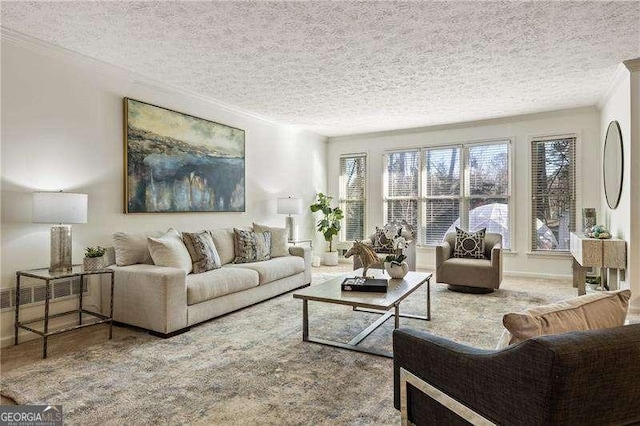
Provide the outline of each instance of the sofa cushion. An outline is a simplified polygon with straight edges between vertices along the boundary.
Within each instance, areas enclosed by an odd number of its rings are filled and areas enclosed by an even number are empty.
[[[283,228],[271,227],[258,224],[254,223],[253,225],[254,231],[259,233],[266,232],[270,232],[271,236],[270,257],[275,258],[289,255],[288,246],[288,228]]]
[[[224,269],[246,269],[256,271],[259,275],[259,283],[260,285],[297,274],[305,271],[305,265],[303,257],[293,256],[287,256],[271,259],[266,261],[250,263],[225,265]]]
[[[147,238],[152,237],[159,237],[164,233],[157,231],[156,232],[140,233],[132,233],[118,232],[113,234],[114,247],[116,266],[126,266],[136,264],[154,264],[148,246]]]
[[[533,337],[552,334],[557,334],[566,332],[607,328],[624,325],[631,293],[629,290],[618,290],[591,294],[553,304],[532,308],[522,313],[510,313],[503,316],[503,325],[511,334],[510,345]]]
[[[197,274],[222,267],[221,262],[210,233],[205,231],[197,233],[182,233],[182,238],[191,258],[193,267],[193,273]]]
[[[235,257],[234,248],[234,232],[232,228],[228,229],[221,229],[209,230],[214,242],[215,246],[220,258],[223,265],[229,263],[233,262]]]
[[[148,244],[152,259],[155,265],[182,269],[187,273],[192,272],[192,261],[188,251],[184,244],[181,234],[171,227],[165,234],[158,238],[148,238]]]
[[[237,268],[228,268],[224,268],[216,269],[199,274],[190,274],[186,276],[187,294],[187,304],[191,305],[195,304],[258,286],[259,282],[258,272],[252,270]]]
[[[270,259],[271,241],[271,232],[256,232],[237,229],[234,228],[234,246],[235,256],[234,263],[248,263],[268,260]]]
[[[486,227],[476,232],[471,233],[456,227],[456,236],[454,250],[454,258],[470,258],[481,259],[485,258],[484,252],[485,250],[485,239]]]

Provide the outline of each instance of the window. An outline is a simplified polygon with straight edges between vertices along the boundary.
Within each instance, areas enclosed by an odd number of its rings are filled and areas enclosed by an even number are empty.
[[[447,232],[454,231],[456,226],[473,231],[484,228],[489,232],[500,233],[503,237],[503,247],[510,249],[510,141],[504,140],[495,142],[431,148],[422,150],[391,152],[385,155],[385,221],[406,220],[416,228],[420,242],[427,245],[439,244]]]
[[[533,251],[569,251],[569,233],[575,229],[575,137],[564,137],[551,139],[533,140],[531,146],[531,152],[532,200],[531,247]]]
[[[423,191],[424,197],[423,218],[424,230],[423,241],[427,244],[434,245],[440,243],[448,229],[459,218],[462,195],[461,188],[462,170],[460,166],[461,146],[451,148],[442,148],[428,149],[424,151],[424,186]]]
[[[410,150],[389,153],[384,156],[385,161],[384,186],[384,214],[385,222],[405,220],[417,231],[418,217],[420,154],[420,150]]]
[[[365,194],[366,188],[366,154],[357,154],[355,155],[344,156],[340,158],[340,206],[344,213],[341,235],[341,241],[351,241],[364,239],[366,198]]]

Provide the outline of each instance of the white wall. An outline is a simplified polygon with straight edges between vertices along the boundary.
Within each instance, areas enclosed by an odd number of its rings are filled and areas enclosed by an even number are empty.
[[[383,222],[382,177],[383,169],[382,154],[387,150],[402,148],[424,147],[464,142],[508,138],[512,140],[513,178],[512,253],[505,253],[505,272],[527,275],[556,276],[571,276],[570,255],[529,253],[530,215],[530,139],[536,136],[574,133],[578,135],[578,150],[579,166],[577,172],[578,207],[577,224],[580,220],[580,207],[600,207],[600,175],[591,171],[598,169],[600,162],[600,118],[595,107],[568,110],[445,126],[333,138],[329,138],[328,163],[328,187],[331,195],[338,196],[339,158],[341,154],[366,152],[368,156],[368,197],[367,201],[368,217],[367,229],[373,230]],[[418,254],[418,267],[433,268],[435,264],[435,251],[431,248],[421,248]]]
[[[276,197],[292,195],[303,197],[305,205],[311,204],[317,191],[326,191],[326,137],[290,127],[279,125],[224,107],[203,98],[146,79],[117,68],[20,35],[6,34],[3,29],[2,50],[2,228],[1,287],[15,286],[15,270],[49,266],[49,225],[31,223],[31,192],[42,190],[61,190],[87,193],[89,197],[88,224],[73,225],[73,262],[82,263],[84,247],[92,245],[111,245],[111,233],[118,231],[166,230],[170,225],[186,232],[212,228],[250,225],[255,222],[284,226],[285,217],[276,213]],[[123,114],[122,99],[126,96],[246,130],[246,213],[123,214]],[[306,213],[298,218],[301,236],[315,236],[312,215]],[[1,331],[4,345],[13,330],[13,312],[3,312]],[[25,309],[25,317],[42,314],[42,307]],[[56,303],[56,310],[68,308],[72,302]]]
[[[602,193],[601,208],[614,236],[627,241],[627,268],[623,276],[623,280],[619,282],[621,288],[630,288],[633,294],[630,307],[632,312],[640,312],[640,152],[640,58],[621,64],[615,77],[611,84],[609,89],[600,104],[601,140],[600,149],[604,149],[604,142],[608,125],[613,120],[617,120],[620,125],[623,142],[623,158],[624,162],[623,183],[620,201],[616,209],[610,209]]]

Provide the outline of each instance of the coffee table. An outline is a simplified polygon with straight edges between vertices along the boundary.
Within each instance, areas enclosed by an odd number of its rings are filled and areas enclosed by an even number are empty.
[[[369,269],[368,274],[378,278],[384,278],[389,279],[388,293],[341,291],[341,284],[345,277],[362,276],[362,268],[347,274],[327,281],[321,284],[308,287],[293,294],[294,298],[301,299],[303,303],[303,341],[316,343],[334,347],[386,357],[393,358],[393,353],[386,351],[361,347],[357,345],[390,318],[394,317],[394,328],[399,328],[399,317],[427,320],[431,320],[430,307],[430,283],[432,273],[410,272],[402,279],[391,279],[383,270],[375,269]],[[329,303],[352,306],[354,310],[381,314],[381,317],[347,343],[338,342],[309,336],[308,305],[309,301]],[[427,297],[426,316],[400,313],[400,303],[426,282],[427,284]]]

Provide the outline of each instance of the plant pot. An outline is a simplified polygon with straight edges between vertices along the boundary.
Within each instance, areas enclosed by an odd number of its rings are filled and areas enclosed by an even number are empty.
[[[338,254],[337,250],[332,252],[325,252],[323,253],[322,262],[325,266],[337,266],[338,264]]]
[[[409,271],[409,265],[405,262],[401,262],[400,264],[396,264],[389,262],[384,262],[384,268],[388,275],[392,278],[397,279],[401,279],[405,277]]]
[[[103,257],[91,257],[93,258],[85,257],[84,260],[84,270],[87,271],[94,271],[103,269],[106,267],[105,262],[105,256],[101,256]]]

